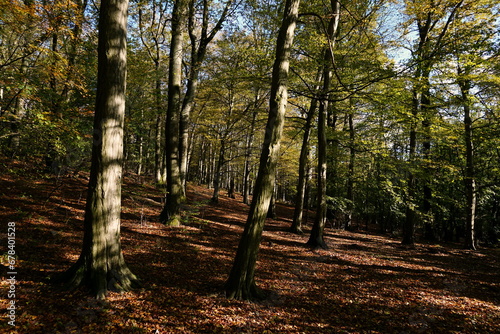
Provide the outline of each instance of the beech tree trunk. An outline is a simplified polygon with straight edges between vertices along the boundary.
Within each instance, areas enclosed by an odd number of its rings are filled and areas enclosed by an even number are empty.
[[[303,138],[299,160],[299,176],[297,186],[297,192],[295,200],[295,204],[293,220],[290,229],[291,233],[302,234],[303,213],[304,209],[306,194],[306,188],[308,177],[308,165],[310,149],[309,148],[309,142],[312,124],[317,106],[317,99],[312,99],[306,118],[306,123],[304,127],[304,131]],[[321,81],[321,72],[318,76],[318,81]]]
[[[248,217],[238,248],[231,272],[225,286],[227,297],[233,299],[261,299],[263,295],[256,285],[254,276],[257,257],[266,216],[274,188],[276,169],[276,165],[278,158],[287,102],[287,88],[289,68],[289,58],[295,30],[300,0],[287,0],[285,4],[284,15],[277,40],[276,55],[273,67],[270,102],[269,113],[256,183]]]
[[[311,232],[307,245],[308,245],[314,248],[321,248],[325,249],[328,248],[324,239],[324,230],[326,222],[326,211],[327,207],[326,196],[326,173],[327,169],[326,154],[326,147],[327,143],[326,138],[326,109],[328,103],[324,100],[320,101],[318,123],[318,159],[317,174],[318,172],[317,181],[317,205],[316,216]],[[328,76],[332,73],[328,73]]]
[[[252,114],[252,118],[246,144],[245,153],[245,157],[243,177],[243,204],[250,204],[249,198],[250,194],[250,170],[252,150],[256,120],[258,112],[258,109],[257,109],[260,98],[260,94],[258,90],[255,99],[254,110]]]
[[[346,215],[345,229],[349,231],[353,229],[352,222],[352,216],[354,209],[354,169],[356,156],[355,141],[355,131],[353,121],[353,112],[351,111],[348,115],[349,137],[349,141],[350,145],[349,150],[348,177],[347,181],[346,198],[349,202],[348,209]]]
[[[172,17],[172,26],[169,64],[168,91],[168,103],[166,117],[166,148],[167,186],[166,203],[160,215],[160,222],[164,223],[170,226],[180,226],[180,206],[184,199],[184,189],[181,176],[179,151],[180,143],[180,131],[179,127],[181,108],[182,61],[184,32],[184,22],[186,17],[187,5],[187,0],[177,0],[174,5]]]
[[[340,16],[340,4],[338,0],[331,0],[332,16],[330,20],[327,33],[329,42],[329,47],[325,51],[323,75],[323,82],[322,93],[320,97],[318,115],[318,144],[317,197],[317,207],[316,216],[307,245],[316,248],[328,248],[324,239],[324,230],[326,223],[326,216],[327,204],[326,200],[327,164],[327,148],[326,129],[327,123],[328,97],[331,85],[332,71],[331,69],[334,61],[333,55],[334,39],[337,33]]]
[[[166,185],[166,172],[164,162],[165,161],[164,156],[164,150],[162,150],[162,140],[164,131],[164,127],[162,126],[163,120],[163,116],[159,115],[157,117],[155,129],[155,182],[159,185]]]
[[[414,235],[416,214],[416,210],[414,202],[416,190],[416,184],[414,170],[413,172],[416,149],[416,120],[418,113],[417,105],[418,105],[416,92],[414,92],[413,103],[413,107],[411,125],[409,136],[409,144],[408,155],[409,169],[408,173],[406,206],[405,215],[405,219],[403,223],[402,230],[403,236],[401,244],[411,246],[415,244]]]
[[[276,209],[276,188],[274,188],[272,194],[271,199],[266,217],[271,219],[275,219],[277,218]]]
[[[219,153],[217,162],[214,174],[214,188],[213,195],[211,199],[212,202],[217,203],[218,203],[220,190],[222,179],[222,170],[223,166],[225,163],[225,140],[226,135],[224,134],[222,139],[221,140],[221,146],[219,150]]]
[[[94,137],[91,170],[85,213],[83,247],[79,260],[60,277],[71,289],[86,284],[99,299],[105,298],[108,289],[128,290],[137,285],[137,278],[127,267],[121,251],[120,234],[121,192],[123,151],[123,134],[125,107],[126,69],[126,37],[128,0],[102,0],[101,5],[99,23],[98,66],[98,78],[96,107],[94,121]]]
[[[467,249],[476,250],[477,243],[476,238],[475,223],[476,201],[476,181],[474,161],[474,149],[472,137],[472,119],[470,113],[470,95],[471,83],[469,79],[459,77],[459,86],[461,91],[463,108],[464,110],[464,134],[466,150],[465,182],[466,188],[466,217],[465,246]],[[463,74],[463,70],[460,67],[458,71],[459,75],[469,75],[467,68]]]

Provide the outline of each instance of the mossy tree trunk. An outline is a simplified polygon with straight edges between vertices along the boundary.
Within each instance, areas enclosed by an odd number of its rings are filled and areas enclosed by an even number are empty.
[[[74,265],[61,276],[69,288],[75,288],[81,285],[87,285],[98,298],[103,299],[109,289],[128,290],[137,285],[137,278],[129,269],[125,263],[121,248],[120,235],[121,192],[123,149],[123,134],[125,106],[126,72],[126,36],[128,0],[102,0],[101,5],[99,23],[98,66],[98,78],[91,171],[85,212],[83,248],[80,257]]]
[[[276,166],[278,158],[287,102],[287,87],[289,68],[289,58],[295,30],[300,0],[286,0],[283,19],[278,36],[275,61],[273,67],[269,113],[256,183],[248,217],[238,248],[234,263],[225,287],[227,297],[233,299],[259,299],[263,297],[261,291],[257,288],[254,277],[257,257],[264,225],[269,205],[274,189]]]

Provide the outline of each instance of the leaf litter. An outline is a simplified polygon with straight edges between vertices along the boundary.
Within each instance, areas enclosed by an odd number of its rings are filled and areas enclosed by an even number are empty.
[[[156,221],[162,206],[163,192],[134,175],[124,177],[122,209],[122,247],[127,264],[142,281],[143,289],[122,293],[110,292],[105,302],[93,299],[84,288],[68,292],[48,281],[51,276],[65,270],[78,258],[83,236],[83,217],[88,176],[84,173],[49,176],[37,170],[36,166],[16,161],[2,162],[11,168],[0,176],[0,215],[3,222],[16,222],[16,245],[18,273],[16,289],[16,325],[13,329],[5,320],[0,325],[0,331],[16,333],[403,333],[499,333],[500,315],[500,250],[483,248],[476,252],[467,251],[454,244],[441,245],[419,244],[413,249],[401,248],[399,240],[371,231],[349,232],[327,228],[326,233],[329,250],[312,250],[306,247],[308,224],[304,236],[287,233],[294,208],[278,204],[278,219],[266,221],[256,272],[257,285],[269,292],[266,300],[258,302],[228,300],[223,293],[224,283],[230,270],[248,210],[239,197],[232,199],[222,195],[218,204],[210,203],[211,190],[199,185],[188,185],[188,203],[183,207],[184,226],[169,229]],[[0,306],[6,311],[8,285],[3,270],[0,288]],[[2,233],[1,252],[6,254],[6,233]]]

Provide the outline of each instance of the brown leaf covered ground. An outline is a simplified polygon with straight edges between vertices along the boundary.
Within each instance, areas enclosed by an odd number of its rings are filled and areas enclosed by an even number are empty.
[[[32,165],[2,160],[0,166],[0,219],[2,223],[0,252],[5,255],[7,251],[7,222],[16,222],[17,281],[16,290],[16,329],[7,324],[8,286],[4,267],[0,289],[0,306],[3,312],[0,332],[25,333],[491,333],[500,332],[500,249],[484,249],[474,252],[462,250],[456,245],[434,245],[418,244],[414,250],[401,247],[399,240],[383,235],[361,231],[357,233],[328,229],[326,239],[331,249],[315,251],[306,248],[307,234],[300,236],[285,232],[291,221],[292,208],[284,206],[278,206],[279,219],[267,221],[260,253],[256,278],[259,286],[269,291],[269,298],[261,303],[229,300],[224,297],[222,287],[229,272],[248,209],[239,196],[234,200],[222,196],[219,204],[208,203],[212,192],[201,186],[189,186],[189,202],[184,208],[184,227],[168,228],[158,223],[156,218],[162,206],[162,193],[136,176],[126,176],[123,191],[122,246],[128,266],[142,279],[144,289],[121,294],[111,292],[106,302],[99,302],[88,296],[87,290],[65,291],[47,279],[53,275],[66,269],[78,258],[83,236],[83,221],[87,176],[82,173],[70,173],[60,177],[44,174]]]

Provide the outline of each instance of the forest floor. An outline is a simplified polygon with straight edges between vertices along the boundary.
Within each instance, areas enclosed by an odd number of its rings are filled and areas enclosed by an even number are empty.
[[[321,333],[500,333],[500,250],[483,248],[475,252],[463,250],[457,245],[417,244],[414,250],[402,247],[398,239],[368,231],[349,232],[330,229],[325,232],[329,250],[312,250],[304,246],[308,235],[295,235],[286,231],[291,222],[292,207],[278,205],[278,219],[267,221],[260,250],[256,279],[258,286],[270,291],[268,300],[257,302],[228,300],[223,293],[223,286],[231,267],[248,208],[240,198],[230,199],[222,195],[219,204],[210,204],[211,191],[205,187],[190,185],[188,191],[189,200],[184,209],[184,225],[177,228],[167,228],[156,221],[162,206],[162,192],[133,174],[126,176],[123,188],[122,245],[125,258],[130,268],[142,281],[143,289],[125,293],[111,293],[104,303],[91,298],[85,289],[66,291],[48,279],[71,266],[77,259],[81,248],[87,175],[83,173],[55,176],[40,172],[35,166],[18,162],[0,160],[0,202],[2,277],[0,288],[0,306],[2,310],[1,333]],[[17,255],[15,297],[10,299],[6,270],[8,221],[15,223],[15,250]],[[11,300],[15,300],[15,327],[8,325],[7,308]]]

